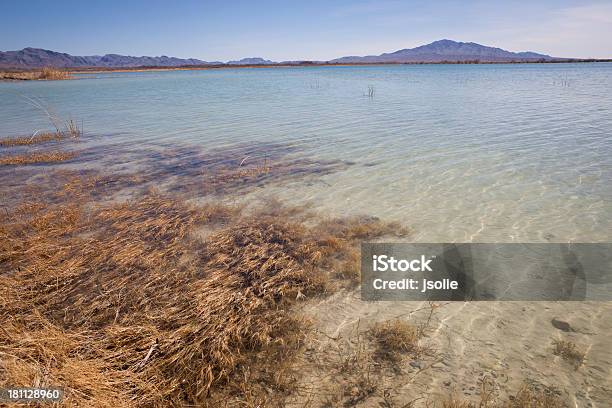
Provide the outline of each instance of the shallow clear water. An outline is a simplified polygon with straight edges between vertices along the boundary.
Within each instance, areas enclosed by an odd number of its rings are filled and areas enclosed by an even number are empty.
[[[535,242],[608,242],[612,236],[612,64],[436,65],[238,69],[97,74],[79,76],[79,80],[42,82],[0,83],[0,136],[24,135],[49,126],[43,113],[28,104],[24,96],[39,98],[60,114],[83,122],[88,145],[103,145],[110,156],[116,149],[164,143],[198,144],[206,149],[250,143],[279,143],[297,149],[293,154],[325,160],[342,160],[350,165],[331,173],[268,186],[244,197],[275,195],[293,202],[309,202],[331,214],[363,213],[402,221],[414,229],[414,241]],[[374,97],[368,97],[368,86],[374,87]]]

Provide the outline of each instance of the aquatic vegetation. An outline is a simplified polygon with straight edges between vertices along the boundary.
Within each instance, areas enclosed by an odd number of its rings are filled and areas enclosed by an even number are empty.
[[[575,343],[571,341],[559,340],[554,340],[553,343],[554,347],[553,354],[561,357],[565,360],[571,363],[575,368],[579,368],[583,364],[586,354],[585,352],[579,349]]]
[[[320,295],[334,288],[328,283],[334,259],[342,259],[345,248],[357,246],[356,238],[336,237],[323,224],[307,225],[301,211],[282,208],[246,211],[240,208],[212,203],[197,206],[150,190],[127,201],[106,204],[104,199],[121,187],[122,178],[90,174],[60,173],[57,183],[41,187],[43,192],[0,214],[0,291],[2,300],[0,350],[5,356],[0,364],[0,381],[13,384],[64,384],[68,391],[66,405],[162,406],[195,403],[214,405],[220,399],[262,401],[285,396],[291,385],[281,380],[275,367],[288,363],[302,344],[309,327],[308,321],[292,312],[292,305],[301,299]],[[380,221],[370,218],[368,231],[384,231]],[[348,221],[345,230],[356,228]]]
[[[40,163],[44,163],[63,162],[75,158],[79,153],[72,151],[68,152],[60,151],[54,151],[52,152],[41,152],[31,153],[12,155],[0,157],[0,165],[24,165]]]
[[[514,396],[514,398],[509,398],[509,400],[501,405],[504,408],[561,408],[567,406],[557,394],[553,388],[545,387],[538,389],[525,383]]]
[[[510,395],[505,399],[501,399],[495,398],[490,380],[484,379],[482,387],[480,401],[476,402],[469,401],[457,396],[452,396],[447,399],[440,402],[440,404],[432,403],[427,404],[428,408],[442,407],[443,408],[564,408],[569,406],[559,397],[553,388],[547,387],[536,387],[532,385],[524,384],[514,395]]]
[[[397,362],[409,355],[415,357],[422,353],[423,349],[419,344],[422,334],[418,328],[405,321],[397,319],[376,323],[370,330],[370,335],[376,344],[378,357],[391,361]]]
[[[225,204],[238,194],[271,182],[286,182],[341,170],[351,163],[292,157],[290,146],[272,145],[240,145],[226,152],[174,146],[160,151],[140,149],[143,160],[139,173],[108,174],[92,170],[54,170],[25,167],[0,171],[0,192],[3,197],[0,214],[0,374],[0,384],[33,385],[63,385],[67,391],[65,406],[140,406],[284,406],[286,399],[299,393],[300,361],[308,337],[313,335],[311,319],[298,313],[301,301],[327,295],[338,288],[352,285],[359,279],[359,243],[364,240],[405,236],[410,232],[400,225],[368,216],[325,218],[306,207],[289,207],[273,199],[249,208]],[[357,344],[343,348],[337,365],[328,368],[338,379],[338,389],[328,394],[329,406],[353,406],[377,398],[392,401],[381,384],[386,375],[401,373],[403,356],[426,356],[427,345],[421,343],[435,307],[431,305],[431,314],[422,324],[395,319],[375,324],[372,329],[358,334]],[[94,150],[80,151],[79,160],[97,159],[107,152]],[[539,391],[529,388],[519,396],[526,401],[537,401]],[[109,157],[105,163],[121,163],[122,157]]]
[[[212,196],[221,197],[255,189],[269,184],[308,180],[345,169],[351,164],[338,160],[322,160],[306,157],[290,157],[294,150],[291,146],[272,143],[239,144],[229,149],[207,149],[197,146],[172,146],[162,149],[142,148],[136,155],[144,182],[162,186],[167,193],[187,195],[193,197]],[[90,149],[87,153],[87,160],[99,160],[109,166],[123,162],[124,158],[120,154],[110,158],[103,150]]]
[[[50,67],[44,67],[40,72],[38,79],[53,80],[61,80],[70,78],[70,73],[66,71]]]
[[[0,72],[0,80],[4,79],[7,80],[63,80],[72,78],[70,72],[50,67],[45,67],[40,70],[7,72]]]
[[[39,98],[22,95],[23,99],[30,105],[43,113],[51,123],[55,129],[55,133],[59,135],[63,138],[69,138],[78,139],[83,133],[83,125],[79,126],[77,122],[71,118],[64,118],[57,114],[52,107],[48,106],[43,99]]]
[[[60,133],[50,132],[44,132],[40,133],[35,133],[29,137],[20,137],[8,138],[0,139],[0,147],[4,147],[23,146],[43,143],[51,141],[59,141],[64,139],[64,135]]]

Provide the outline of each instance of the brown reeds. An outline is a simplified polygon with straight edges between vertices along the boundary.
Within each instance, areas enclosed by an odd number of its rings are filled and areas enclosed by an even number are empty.
[[[39,75],[39,79],[50,80],[62,80],[70,78],[70,73],[66,71],[57,69],[52,67],[43,67]]]
[[[90,179],[56,183],[59,190],[25,202],[0,215],[0,383],[21,386],[63,386],[66,390],[65,406],[161,406],[191,404],[214,406],[222,400],[263,405],[282,400],[292,385],[283,381],[274,367],[282,367],[300,347],[309,323],[291,312],[295,301],[323,293],[332,287],[327,282],[336,260],[343,258],[344,249],[358,245],[354,229],[370,239],[390,228],[377,219],[360,220],[369,226],[358,229],[355,219],[329,229],[324,224],[306,224],[299,211],[270,207],[247,214],[236,208],[211,203],[197,207],[152,191],[132,201],[102,205],[97,204],[109,186]]]
[[[390,361],[398,362],[408,355],[416,357],[423,352],[423,347],[420,346],[419,342],[422,337],[422,333],[418,328],[403,320],[397,319],[376,323],[370,330],[370,335],[375,342],[377,347],[377,356]]]
[[[67,151],[55,151],[53,152],[41,152],[21,154],[0,157],[0,165],[24,165],[40,163],[48,163],[61,162],[73,159],[79,154],[73,151],[65,152]]]
[[[565,403],[556,389],[539,384],[525,382],[514,394],[509,395],[505,398],[498,398],[495,391],[496,385],[495,381],[488,377],[484,377],[481,381],[480,401],[476,402],[470,401],[455,395],[451,396],[447,399],[441,401],[440,405],[430,402],[425,405],[429,408],[433,408],[440,406],[443,408],[566,408],[570,406]]]
[[[559,340],[554,340],[553,343],[554,347],[553,354],[559,356],[573,365],[576,369],[580,367],[584,362],[585,357],[586,353],[578,348],[578,347],[575,343],[571,341]]]
[[[54,141],[59,142],[67,139],[74,140],[78,140],[82,134],[82,126],[80,126],[72,119],[62,120],[39,100],[25,97],[30,104],[44,112],[54,127],[56,131],[39,133],[38,131],[29,137],[20,137],[0,139],[0,147],[28,146]],[[71,151],[57,151],[38,151],[6,155],[0,156],[0,165],[24,165],[40,163],[53,163],[66,161],[75,158],[79,152]]]
[[[0,80],[4,79],[5,80],[63,80],[70,79],[72,75],[68,71],[55,68],[51,67],[45,67],[40,70],[19,71],[11,72],[0,72]]]
[[[61,133],[51,132],[42,132],[44,133],[35,134],[29,137],[22,137],[6,138],[0,139],[0,147],[4,147],[23,146],[44,143],[51,141],[59,141],[65,139]]]

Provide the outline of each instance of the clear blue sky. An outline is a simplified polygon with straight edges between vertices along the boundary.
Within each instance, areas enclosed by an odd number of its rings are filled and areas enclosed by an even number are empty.
[[[32,0],[28,1],[3,1],[0,13],[0,50],[17,50],[28,46],[65,52],[75,55],[87,55],[111,53],[134,55],[164,55],[226,61],[243,57],[258,56],[279,61],[297,59],[326,60],[341,56],[376,54],[412,47],[445,38],[461,41],[471,41],[515,51],[534,51],[562,57],[587,57],[612,58],[612,0],[604,1],[535,0],[525,1],[418,1],[376,0],[231,1],[136,1],[126,0],[87,1],[45,1]]]

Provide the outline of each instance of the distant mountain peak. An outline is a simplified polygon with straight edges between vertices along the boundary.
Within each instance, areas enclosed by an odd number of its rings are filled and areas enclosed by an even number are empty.
[[[388,63],[419,62],[459,62],[470,61],[491,62],[523,62],[545,60],[553,60],[554,58],[547,55],[530,52],[523,52],[517,53],[504,50],[500,48],[486,46],[472,42],[461,42],[448,39],[442,39],[431,43],[413,48],[402,49],[389,53],[359,57],[352,56],[339,58],[329,62],[336,63]]]
[[[448,39],[443,39],[435,41],[431,43],[430,44],[430,45],[439,44],[445,45],[450,44],[460,44],[463,42],[460,42]]]
[[[234,61],[228,61],[227,64],[230,65],[260,65],[275,64],[275,62],[273,61],[264,59],[260,57],[248,57],[240,60]]]

